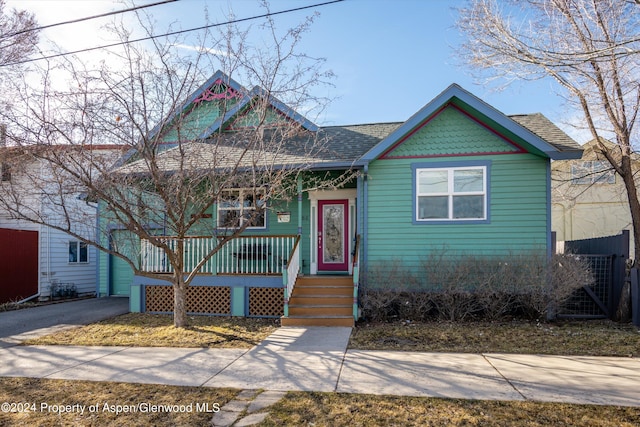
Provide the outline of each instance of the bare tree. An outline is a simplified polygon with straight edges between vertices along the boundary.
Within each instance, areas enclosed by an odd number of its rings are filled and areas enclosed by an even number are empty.
[[[5,0],[0,0],[0,89],[3,95],[0,99],[0,108],[11,108],[13,98],[11,82],[21,78],[21,72],[25,68],[21,63],[32,55],[37,49],[38,38],[37,23],[34,15],[26,11],[13,9],[7,11]],[[3,139],[0,144],[4,143]],[[0,156],[4,156],[1,152]]]
[[[37,26],[34,15],[28,12],[12,9],[8,14],[6,11],[6,4],[5,0],[0,0],[0,64],[4,65],[16,63],[27,58],[36,50],[38,38],[38,34],[35,30]]]
[[[640,249],[640,207],[631,156],[638,143],[637,117],[640,106],[640,85],[637,71],[640,66],[640,6],[637,2],[621,0],[536,0],[514,1],[472,0],[468,6],[461,9],[457,25],[467,38],[460,50],[460,56],[472,67],[486,71],[491,78],[498,78],[504,81],[541,79],[550,76],[561,85],[569,102],[583,113],[585,125],[598,145],[599,152],[607,161],[624,182],[632,220],[635,247]],[[640,251],[636,250],[634,262],[640,261]],[[613,139],[614,145],[605,144],[605,137]]]
[[[297,53],[301,35],[308,30],[313,18],[281,33],[270,20],[257,29],[270,37],[259,47],[248,45],[248,33],[232,26],[219,35],[203,34],[199,46],[185,51],[185,41],[174,38],[154,38],[151,45],[127,44],[92,70],[73,58],[43,71],[44,86],[23,91],[23,115],[4,116],[9,123],[9,138],[24,149],[23,154],[46,163],[48,172],[28,177],[31,186],[46,200],[47,209],[33,209],[15,193],[8,207],[14,216],[62,230],[85,242],[126,261],[137,275],[164,279],[168,276],[145,268],[139,256],[141,243],[160,250],[169,265],[174,292],[174,326],[187,327],[186,290],[202,267],[231,239],[265,216],[265,211],[297,194],[298,179],[325,150],[320,132],[297,111],[322,107],[324,100],[313,95],[312,89],[330,79],[332,73],[323,71],[323,61]],[[246,210],[231,213],[214,225],[211,216],[213,204],[232,198],[237,188],[243,188]],[[210,235],[213,243],[194,265],[185,264],[186,241],[190,236]],[[95,155],[91,147],[105,143],[116,144],[128,153],[116,169],[108,157]],[[101,220],[95,234],[89,231],[97,226],[76,207],[78,203],[98,203]],[[64,71],[70,83],[58,90],[50,75]],[[113,28],[123,42],[131,36],[126,28]],[[337,185],[334,178],[317,180],[319,186]],[[140,25],[151,36],[154,27],[142,18]],[[257,86],[250,90],[236,83],[235,79]],[[128,238],[113,239],[113,230],[121,231]],[[82,201],[68,196],[86,193]],[[224,72],[209,78],[217,67]]]

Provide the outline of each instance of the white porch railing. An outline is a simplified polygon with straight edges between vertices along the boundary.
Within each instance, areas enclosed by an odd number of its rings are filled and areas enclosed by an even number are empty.
[[[141,242],[141,268],[143,271],[159,273],[173,273],[173,268],[167,258],[166,253],[159,247],[154,245],[144,238]],[[214,240],[210,237],[195,236],[184,239],[184,253],[183,257],[185,268],[185,272],[190,272],[214,247]],[[176,248],[178,239],[170,237],[159,238],[173,250]],[[200,270],[201,273],[213,273],[213,266],[211,262],[207,262]]]
[[[293,235],[283,235],[279,236],[243,236],[235,238],[226,243],[217,254],[217,274],[273,274],[280,275],[283,271],[283,266],[287,261],[290,254],[294,247],[297,236]]]
[[[286,264],[286,269],[283,270],[283,285],[285,286],[284,305],[284,316],[288,318],[289,312],[289,300],[293,292],[296,280],[300,271],[300,236],[298,236],[295,241],[294,247]]]
[[[279,275],[283,273],[283,265],[288,259],[298,237],[294,235],[280,235],[278,236],[242,236],[233,238],[224,244],[212,258],[203,265],[199,272],[211,274],[258,275]],[[215,248],[217,241],[214,237],[198,237],[183,238],[184,246],[184,258],[185,272],[191,272],[200,261]],[[143,271],[159,273],[172,273],[173,269],[168,261],[166,254],[161,248],[152,244],[147,240],[141,240],[141,267]],[[164,241],[173,251],[176,247],[178,239],[171,237],[163,237]]]

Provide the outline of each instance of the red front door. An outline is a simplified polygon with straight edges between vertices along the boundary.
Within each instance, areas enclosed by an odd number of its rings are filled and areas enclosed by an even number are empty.
[[[318,201],[318,271],[348,271],[348,247],[348,200],[322,200]]]

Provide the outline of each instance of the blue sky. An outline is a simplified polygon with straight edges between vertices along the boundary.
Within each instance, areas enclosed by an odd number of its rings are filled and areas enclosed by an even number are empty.
[[[463,39],[454,26],[457,14],[455,7],[462,5],[463,1],[427,0],[346,0],[342,2],[316,8],[320,15],[303,41],[303,51],[312,56],[327,58],[326,66],[337,75],[329,95],[334,99],[318,124],[327,125],[404,121],[452,83],[456,83],[506,114],[541,112],[582,143],[581,136],[564,123],[576,120],[575,114],[569,114],[562,99],[554,93],[552,81],[513,83],[500,92],[475,83],[472,73],[455,57],[455,48]],[[181,0],[148,9],[158,21],[160,29],[172,21],[184,29],[203,25],[205,21],[203,10],[207,7],[211,21],[225,21],[226,12],[231,8],[239,19],[264,13],[255,0]],[[9,0],[9,6],[33,10],[42,25],[119,9],[124,7],[116,1],[104,0],[27,0],[17,1]],[[72,24],[47,31],[46,36],[71,49],[99,44],[100,19],[89,23]],[[270,0],[272,12],[323,2],[322,0]],[[288,28],[302,21],[313,10],[305,10],[275,17],[277,25]],[[137,1],[140,5],[153,1]],[[252,21],[251,25],[258,25],[259,21]]]

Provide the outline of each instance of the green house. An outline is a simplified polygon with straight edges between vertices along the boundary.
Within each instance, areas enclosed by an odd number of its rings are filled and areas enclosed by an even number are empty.
[[[241,316],[279,316],[283,325],[352,325],[358,314],[358,287],[376,285],[363,280],[371,267],[392,261],[407,269],[417,269],[431,251],[446,248],[454,252],[497,256],[535,250],[551,251],[551,213],[550,160],[580,158],[581,147],[541,114],[507,116],[454,83],[405,122],[319,127],[274,98],[267,98],[274,122],[283,118],[297,122],[302,131],[290,139],[292,148],[304,139],[323,137],[324,149],[311,156],[293,150],[277,154],[281,167],[304,164],[307,178],[351,173],[353,177],[335,188],[317,190],[307,179],[299,179],[297,197],[287,202],[270,201],[268,209],[239,236],[231,241],[204,266],[190,287],[190,313]],[[193,156],[207,162],[206,140],[212,132],[230,132],[252,124],[251,103],[265,94],[258,88],[248,91],[219,71],[186,101],[182,131],[194,136]],[[171,286],[160,276],[153,278],[134,275],[127,264],[104,253],[101,257],[99,280],[100,295],[130,295],[131,311],[170,312],[172,308]],[[207,219],[214,228],[223,226],[226,220],[242,218],[255,203],[256,195],[239,188],[231,191],[231,200],[216,200]],[[167,264],[162,254],[142,241],[130,243],[130,250],[140,254],[141,267],[161,273]],[[216,235],[200,235],[187,242],[193,263],[214,244]],[[221,113],[216,104],[222,95],[206,97],[207,92],[234,96],[232,107]],[[161,154],[170,158],[172,131],[164,133],[169,148]],[[116,241],[124,231],[114,226],[110,238]],[[137,169],[134,162],[126,166],[132,174]]]

